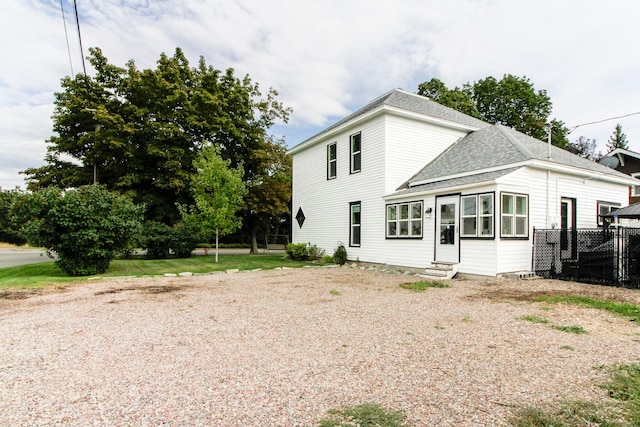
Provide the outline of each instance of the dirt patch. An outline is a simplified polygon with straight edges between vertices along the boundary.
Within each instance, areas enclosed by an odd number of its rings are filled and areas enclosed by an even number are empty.
[[[579,296],[613,302],[636,304],[640,304],[640,292],[636,290],[621,288],[585,284],[570,282],[539,280],[532,281],[494,282],[486,284],[480,287],[478,291],[468,297],[470,299],[487,299],[496,302],[506,302],[510,301],[525,302],[536,302],[542,297],[558,296],[563,297],[579,295]],[[541,290],[531,290],[543,284],[547,289]],[[557,288],[553,289],[549,289],[549,283],[553,283]]]
[[[180,286],[166,285],[168,286],[148,286],[126,287],[114,288],[106,290],[96,292],[93,294],[97,296],[111,294],[115,294],[128,291],[137,291],[144,294],[158,294],[169,293],[178,291],[183,290],[184,287]]]
[[[22,291],[24,290],[14,290],[10,291],[0,291],[0,299],[13,300],[20,300],[29,298],[37,295],[41,295],[42,292],[34,290]]]

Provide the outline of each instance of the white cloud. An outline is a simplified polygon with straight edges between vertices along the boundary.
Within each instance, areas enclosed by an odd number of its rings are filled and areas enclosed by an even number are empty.
[[[288,125],[278,126],[277,133],[287,134],[288,144],[294,144],[395,86],[414,92],[418,84],[436,76],[450,86],[508,73],[528,76],[538,89],[546,89],[554,104],[554,115],[571,126],[640,110],[637,95],[640,91],[640,61],[635,54],[640,38],[634,22],[640,7],[632,0],[594,1],[564,1],[456,0],[444,2],[433,0],[365,1],[221,0],[86,0],[78,3],[85,54],[90,46],[100,46],[112,64],[122,66],[132,58],[140,68],[154,67],[161,51],[170,55],[180,46],[195,67],[201,54],[216,69],[234,68],[239,76],[247,74],[265,90],[272,86],[280,92],[280,100],[295,110]],[[50,136],[53,93],[60,89],[59,79],[71,71],[58,0],[10,0],[4,3],[0,23],[4,54],[0,69],[0,186],[7,188],[22,181],[13,171],[17,164],[26,167],[42,164],[44,140]],[[571,136],[595,137],[603,148],[616,121],[579,128]],[[72,15],[72,2],[66,0],[67,22],[74,72],[81,71],[80,55]],[[620,120],[634,150],[640,151],[640,115]],[[30,128],[27,135],[20,128]]]

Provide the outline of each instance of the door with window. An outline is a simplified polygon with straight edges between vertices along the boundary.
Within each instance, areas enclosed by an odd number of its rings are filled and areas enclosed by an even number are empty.
[[[436,200],[436,234],[435,257],[436,261],[458,263],[459,261],[459,229],[458,225],[459,211],[459,196],[454,196],[438,197]]]

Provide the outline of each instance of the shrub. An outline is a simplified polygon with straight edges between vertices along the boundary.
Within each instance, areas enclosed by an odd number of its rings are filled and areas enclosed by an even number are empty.
[[[342,243],[341,242],[335,250],[333,256],[334,262],[339,265],[343,265],[346,263],[347,259],[347,253],[346,249]]]
[[[306,243],[291,243],[286,246],[287,257],[292,260],[299,261],[308,259],[309,254]]]
[[[323,255],[320,261],[320,264],[324,266],[325,265],[334,264],[334,260],[333,256],[325,255],[324,257]]]
[[[46,248],[49,255],[54,251],[57,255],[56,265],[69,275],[76,276],[104,273],[117,253],[128,248],[130,239],[139,232],[145,206],[135,204],[128,198],[111,192],[101,185],[88,185],[64,192],[52,188],[21,196],[14,205],[14,216],[25,224],[22,231],[32,245]]]
[[[169,242],[169,246],[176,258],[188,258],[196,248],[199,240],[201,240],[201,235],[198,227],[187,223],[181,222],[174,226],[171,230]]]
[[[146,250],[146,257],[152,259],[163,259],[168,258],[170,249],[171,235],[171,227],[163,223],[151,221],[144,224],[143,236],[141,240],[141,247]]]
[[[316,245],[310,245],[307,247],[308,255],[308,259],[314,261],[319,260],[324,256],[325,252],[325,250],[317,247]]]

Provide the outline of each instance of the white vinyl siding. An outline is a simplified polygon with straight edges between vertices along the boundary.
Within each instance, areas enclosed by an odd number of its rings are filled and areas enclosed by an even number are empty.
[[[386,119],[386,133],[387,143],[385,147],[385,185],[384,190],[385,194],[393,193],[397,188],[422,168],[433,160],[456,141],[467,134],[466,132],[440,127],[433,124],[411,120],[407,118],[390,115]]]
[[[383,176],[380,172],[383,168],[384,152],[383,148],[384,122],[381,116],[327,136],[324,140],[293,154],[292,212],[294,216],[300,207],[305,213],[305,223],[301,229],[293,219],[291,241],[297,243],[312,243],[325,250],[330,256],[340,242],[347,247],[348,260],[384,263],[385,202],[382,198]],[[351,229],[349,204],[355,201],[361,201],[361,224],[360,247],[349,247]],[[355,134],[361,134],[361,150],[367,154],[361,158],[361,173],[350,174],[351,136]],[[336,142],[337,166],[337,178],[327,180],[327,145]]]

